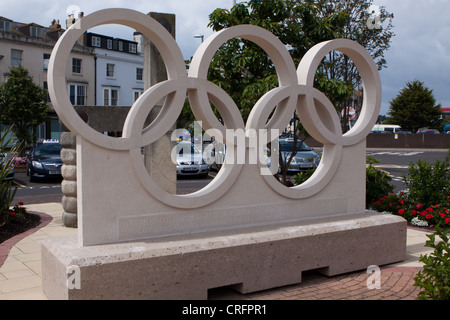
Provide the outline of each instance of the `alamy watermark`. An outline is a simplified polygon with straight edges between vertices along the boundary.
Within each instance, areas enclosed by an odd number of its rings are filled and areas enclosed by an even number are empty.
[[[67,268],[67,281],[66,279],[67,288],[70,290],[78,289],[77,290],[81,289],[81,270],[79,266],[72,265]]]
[[[172,149],[171,156],[172,162],[176,164],[180,155],[188,159],[201,154],[203,160],[207,165],[220,164],[228,164],[232,165],[237,164],[261,164],[261,175],[273,175],[277,173],[279,162],[279,147],[278,138],[280,135],[280,131],[276,129],[266,130],[268,129],[225,129],[225,137],[220,130],[210,129],[203,132],[201,121],[195,121],[193,125],[193,136],[187,129],[177,129],[172,132],[171,141],[178,141],[177,145]],[[233,146],[227,145],[227,141],[232,141]],[[204,141],[211,142],[204,146]],[[193,143],[181,143],[182,141]]]
[[[375,265],[372,265],[367,268],[367,273],[370,274],[370,275],[367,280],[366,284],[368,289],[371,290],[377,290],[381,289],[381,271],[379,267]]]
[[[381,29],[381,12],[379,6],[375,5],[371,5],[367,10],[367,11],[369,14],[370,15],[366,23],[367,27],[371,30],[376,29],[378,30]]]

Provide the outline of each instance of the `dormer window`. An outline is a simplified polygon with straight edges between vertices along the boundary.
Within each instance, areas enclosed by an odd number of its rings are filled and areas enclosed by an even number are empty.
[[[9,32],[11,32],[11,23],[8,21],[0,20],[0,31]]]
[[[129,52],[132,53],[137,53],[137,45],[133,43],[132,43],[130,44],[129,45]]]
[[[32,26],[30,26],[30,36],[33,37],[42,37],[43,33],[43,29],[38,27]]]
[[[96,36],[92,36],[91,41],[91,45],[94,47],[101,47],[101,38]]]

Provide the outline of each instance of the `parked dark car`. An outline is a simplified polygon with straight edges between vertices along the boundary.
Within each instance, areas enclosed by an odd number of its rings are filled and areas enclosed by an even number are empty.
[[[43,142],[37,143],[35,147],[32,149],[28,163],[27,171],[30,181],[35,181],[39,178],[61,178],[61,168],[63,164],[60,154],[62,147],[60,143],[56,140],[44,140]]]
[[[440,132],[438,130],[434,129],[421,129],[417,131],[417,134],[440,134]]]

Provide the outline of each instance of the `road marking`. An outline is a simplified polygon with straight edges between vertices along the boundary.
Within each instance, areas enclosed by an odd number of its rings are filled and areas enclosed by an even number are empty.
[[[377,168],[381,168],[400,169],[407,169],[410,167],[406,165],[401,165],[385,164],[373,164],[373,166]]]
[[[370,153],[366,153],[371,156],[374,155],[388,155],[405,156],[412,156],[422,154],[425,152],[373,152],[375,153],[368,152]]]
[[[393,181],[402,182],[404,182],[404,178],[400,177],[393,176],[389,176],[391,177]]]
[[[23,185],[19,183],[16,181],[13,182],[18,186],[17,189],[18,190],[29,189],[33,190],[34,189],[52,189],[61,188],[61,186],[59,185],[54,185],[36,186],[29,186]]]

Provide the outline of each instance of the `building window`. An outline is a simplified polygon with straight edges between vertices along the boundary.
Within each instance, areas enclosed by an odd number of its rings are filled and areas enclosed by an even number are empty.
[[[136,80],[139,81],[143,81],[143,70],[145,69],[141,68],[136,68]]]
[[[30,26],[30,36],[33,37],[42,37],[43,33],[43,29],[38,27]]]
[[[109,77],[114,77],[115,65],[113,64],[107,64],[106,69],[106,76]]]
[[[111,39],[107,39],[107,49],[112,50],[113,48],[113,40]]]
[[[133,94],[134,96],[134,102],[137,101],[138,98],[142,95],[143,91],[144,90],[134,90]]]
[[[48,54],[44,53],[43,56],[43,70],[48,70],[48,66],[50,57],[50,54]]]
[[[118,89],[112,88],[104,88],[104,106],[117,106],[118,104]]]
[[[96,36],[92,36],[91,41],[91,45],[94,47],[101,47],[101,38]]]
[[[0,23],[0,31],[9,32],[11,32],[11,25],[9,21],[5,21],[1,20]]]
[[[11,49],[11,65],[15,67],[18,66],[22,65],[22,59],[23,51],[21,50]]]
[[[124,42],[120,41],[118,43],[118,49],[119,51],[123,51],[123,43]]]
[[[70,100],[73,105],[86,105],[87,99],[87,87],[84,85],[69,85],[69,96]]]
[[[135,53],[137,52],[137,48],[136,44],[132,43],[130,43],[129,46],[129,52],[131,53]]]
[[[77,74],[81,74],[82,66],[82,61],[81,59],[73,58],[72,61],[72,72]]]

